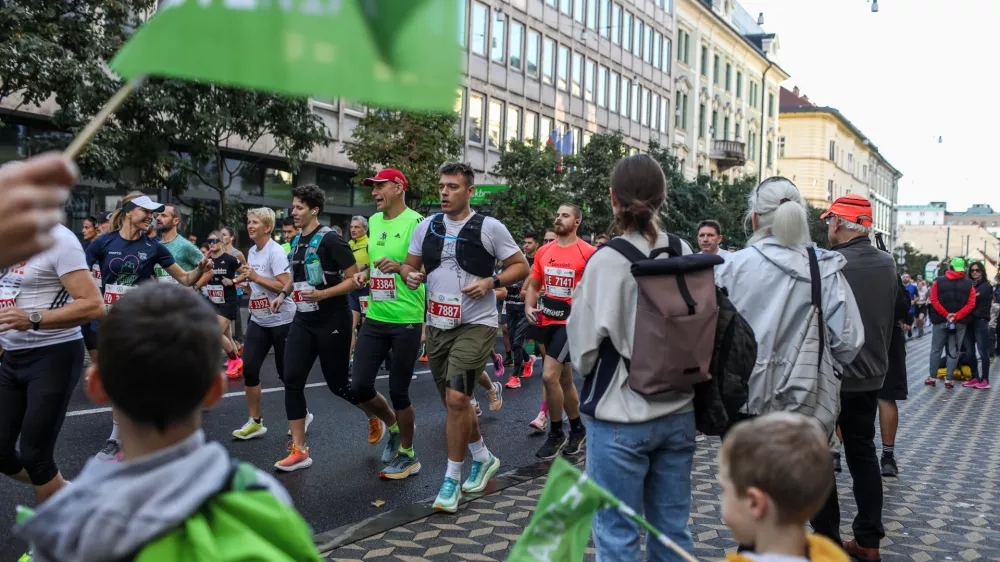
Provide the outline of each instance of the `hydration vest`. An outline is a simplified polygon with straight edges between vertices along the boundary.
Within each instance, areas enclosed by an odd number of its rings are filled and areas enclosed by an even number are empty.
[[[493,275],[496,259],[485,247],[482,243],[482,230],[485,216],[477,213],[472,216],[460,231],[456,243],[455,258],[462,269],[471,274],[481,278],[489,278]],[[427,233],[422,243],[422,261],[428,276],[441,265],[446,233],[443,214],[439,213],[431,218]]]

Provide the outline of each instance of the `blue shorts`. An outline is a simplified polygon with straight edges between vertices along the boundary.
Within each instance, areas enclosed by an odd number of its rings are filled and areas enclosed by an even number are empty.
[[[365,288],[356,289],[348,294],[348,300],[350,309],[354,312],[362,313],[360,297],[367,297],[369,294],[369,290],[366,286]]]

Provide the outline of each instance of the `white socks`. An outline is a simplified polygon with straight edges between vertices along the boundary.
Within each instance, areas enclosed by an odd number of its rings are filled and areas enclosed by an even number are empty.
[[[487,448],[482,438],[480,440],[474,443],[469,443],[469,449],[473,456],[473,460],[480,463],[489,461],[491,454]]]
[[[445,478],[451,478],[457,481],[461,480],[463,464],[462,462],[453,461],[449,459],[447,462],[447,468]]]
[[[113,440],[118,441],[120,442],[119,433],[119,425],[117,422],[113,422],[113,427],[109,440]]]

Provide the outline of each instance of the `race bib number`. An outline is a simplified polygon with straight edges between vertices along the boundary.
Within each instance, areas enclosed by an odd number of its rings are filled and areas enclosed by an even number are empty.
[[[317,311],[319,308],[318,303],[312,302],[307,302],[302,299],[302,291],[307,290],[315,290],[308,282],[298,282],[294,284],[294,290],[292,296],[298,312],[308,312]]]
[[[369,296],[359,296],[360,310],[360,315],[366,315],[368,310],[369,300]]]
[[[21,289],[11,288],[0,288],[0,309],[12,308],[16,308],[16,299]]]
[[[436,328],[444,330],[449,330],[457,328],[461,323],[462,294],[455,295],[431,292],[428,292],[427,323]]]
[[[91,275],[94,282],[97,287],[101,288],[103,284],[101,272],[99,264],[94,264],[91,270]]]
[[[253,292],[250,298],[249,305],[248,307],[251,314],[259,318],[267,318],[273,316],[270,305],[270,300],[265,292]]]
[[[108,313],[122,296],[133,289],[135,286],[115,284],[110,284],[105,287],[104,300],[105,312]]]
[[[206,285],[206,293],[210,301],[215,304],[224,304],[225,302],[224,289],[222,285]]]
[[[397,300],[396,285],[396,275],[381,272],[377,269],[373,269],[371,274],[370,285],[370,291],[371,299],[377,301],[393,301]]]
[[[553,296],[565,298],[571,298],[573,295],[575,280],[575,271],[571,269],[548,267],[544,268],[546,284],[546,293]]]
[[[158,265],[154,266],[154,271],[157,281],[174,284],[179,284],[177,280],[172,277],[165,269]]]

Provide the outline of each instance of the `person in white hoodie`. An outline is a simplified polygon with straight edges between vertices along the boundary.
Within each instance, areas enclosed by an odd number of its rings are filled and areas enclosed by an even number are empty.
[[[692,392],[667,392],[647,397],[629,387],[627,362],[632,358],[638,291],[627,257],[607,247],[593,253],[574,293],[574,305],[566,326],[573,367],[585,376],[580,408],[587,421],[588,440],[586,469],[588,477],[609,491],[685,550],[693,549],[688,523],[691,497],[691,472],[696,434]],[[661,230],[656,215],[666,198],[666,179],[658,163],[647,155],[635,155],[620,160],[612,175],[610,193],[617,229],[625,234],[621,237],[645,255],[670,244],[669,236]],[[639,526],[619,509],[599,510],[592,524],[598,562],[642,560]],[[646,558],[651,562],[679,559],[659,541],[646,540]],[[618,360],[600,361],[610,342]],[[690,246],[679,240],[683,254],[692,254]]]
[[[758,347],[757,360],[750,379],[749,396],[745,414],[749,417],[776,410],[793,410],[820,417],[829,424],[839,410],[837,395],[820,394],[817,403],[803,409],[803,395],[815,390],[820,383],[807,380],[813,373],[805,373],[807,362],[798,362],[800,350],[816,344],[806,338],[812,311],[810,262],[808,252],[815,251],[821,282],[821,307],[825,330],[825,340],[834,361],[833,368],[838,372],[855,358],[864,343],[864,330],[855,297],[842,271],[847,262],[841,253],[812,247],[805,204],[797,187],[790,180],[773,176],[762,183],[750,194],[747,219],[754,231],[746,249],[732,254],[726,262],[715,269],[716,284],[726,289],[732,303],[753,328]],[[786,383],[789,377],[804,377],[795,389]]]

